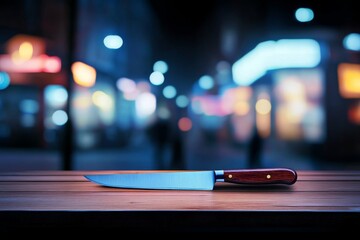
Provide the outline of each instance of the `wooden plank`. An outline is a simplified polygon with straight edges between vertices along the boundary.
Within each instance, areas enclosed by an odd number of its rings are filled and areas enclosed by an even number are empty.
[[[360,173],[360,171],[358,170],[341,170],[343,171],[335,170],[301,170],[296,172],[301,173],[301,175],[305,175],[320,176],[346,176],[353,175],[358,176]]]
[[[117,211],[161,211],[165,210],[186,211],[197,211],[201,210],[220,211],[300,211],[347,211],[360,212],[360,193],[347,192],[339,193],[320,192],[316,193],[312,192],[302,192],[298,194],[291,194],[284,192],[269,193],[259,192],[223,192],[195,191],[183,193],[176,191],[153,191],[150,195],[148,191],[135,191],[101,192],[96,191],[94,192],[69,192],[61,194],[54,192],[14,192],[0,193],[0,210],[3,211],[56,211],[60,210],[65,211],[82,211],[86,210]]]
[[[4,228],[10,232],[17,230],[29,230],[60,229],[69,229],[70,224],[72,229],[91,230],[96,227],[102,231],[111,227],[116,231],[122,230],[139,231],[139,225],[146,226],[144,230],[163,229],[174,229],[179,230],[197,228],[209,230],[222,230],[227,229],[233,232],[237,230],[242,226],[244,230],[254,229],[262,231],[271,230],[291,231],[296,230],[322,231],[352,229],[359,226],[360,218],[360,171],[298,171],[298,181],[293,185],[273,185],[259,186],[241,185],[226,183],[217,183],[213,191],[140,190],[134,189],[106,188],[88,181],[83,176],[87,174],[140,173],[149,171],[31,171],[27,172],[0,173],[0,233]]]
[[[291,192],[291,193],[304,191],[311,192],[360,192],[360,181],[334,181],[299,181],[290,186],[284,185],[264,185],[260,186],[223,183],[216,183],[214,191],[229,192],[227,191],[242,192]],[[58,192],[89,191],[108,191],[112,192],[123,191],[130,191],[126,189],[103,187],[94,183],[85,181],[53,181],[49,182],[41,181],[37,181],[33,182],[29,181],[21,181],[19,182],[0,182],[0,192],[17,192],[15,191],[24,192],[30,192],[32,191],[37,192],[41,191],[48,192]],[[151,195],[152,190],[148,190]]]
[[[297,180],[300,181],[315,181],[313,180],[320,181],[329,181],[327,180],[334,181],[360,181],[360,175],[332,175],[324,176],[326,175],[321,176],[317,175],[300,175]]]
[[[158,209],[162,209],[161,205],[165,204],[165,209],[178,209],[185,204],[185,209],[193,209],[213,207],[219,210],[237,210],[235,203],[246,207],[241,209],[251,210],[264,209],[268,210],[285,209],[317,210],[326,209],[338,210],[351,209],[351,211],[359,211],[360,201],[360,182],[355,174],[355,180],[351,180],[354,176],[348,176],[345,171],[335,175],[322,175],[316,172],[312,175],[299,173],[299,180],[292,186],[283,185],[261,186],[240,185],[225,183],[217,183],[213,191],[137,190],[113,188],[106,188],[88,181],[81,174],[94,173],[94,171],[86,172],[72,172],[54,171],[55,176],[48,172],[43,172],[39,175],[32,173],[28,175],[1,175],[3,181],[0,182],[0,210],[7,210],[13,206],[15,210],[17,205],[20,210],[29,209],[25,206],[37,206],[40,210],[43,203],[43,208],[57,210],[61,205],[57,205],[55,199],[66,204],[64,209],[74,203],[74,209],[82,209],[82,205],[76,205],[80,202],[84,205],[99,207],[95,202],[115,204],[120,200],[123,204],[120,209],[127,209],[126,203],[130,209],[139,202],[139,198],[151,208],[150,203]],[[312,177],[316,176],[316,180],[301,180],[301,176]],[[203,199],[209,203],[202,206],[198,199]],[[97,173],[110,173],[107,171],[101,171]],[[177,207],[174,199],[179,202]],[[312,204],[306,204],[310,199]],[[135,172],[133,171],[119,171],[123,172]],[[171,205],[166,206],[167,202]],[[323,203],[332,203],[327,205]],[[211,203],[210,200],[216,201]],[[186,205],[183,201],[187,201]]]
[[[18,175],[16,176],[0,176],[0,182],[51,182],[86,182],[88,181],[84,176],[80,175],[38,175]]]

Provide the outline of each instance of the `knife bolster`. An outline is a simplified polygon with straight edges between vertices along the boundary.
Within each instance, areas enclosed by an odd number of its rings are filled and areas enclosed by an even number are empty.
[[[215,178],[217,182],[224,182],[224,170],[217,170],[213,171],[215,172]]]

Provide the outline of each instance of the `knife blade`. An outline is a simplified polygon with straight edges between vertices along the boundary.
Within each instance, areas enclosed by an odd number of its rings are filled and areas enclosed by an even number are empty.
[[[188,171],[162,172],[130,173],[102,174],[86,175],[83,176],[90,181],[103,186],[110,187],[136,189],[153,189],[176,190],[213,190],[216,182],[225,182],[239,184],[280,184],[293,185],[297,180],[297,172],[288,168],[265,168],[263,169],[240,169],[230,170]]]

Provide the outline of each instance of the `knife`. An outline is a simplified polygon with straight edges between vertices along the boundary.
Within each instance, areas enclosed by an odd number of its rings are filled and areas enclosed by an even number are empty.
[[[263,169],[248,169],[226,170],[194,171],[157,172],[139,173],[127,173],[109,174],[83,175],[90,181],[103,186],[110,187],[136,189],[153,189],[176,190],[213,190],[216,182],[224,182],[240,184],[249,184],[254,185],[261,184],[282,184],[291,185],[295,183],[297,179],[297,174],[294,170],[286,168],[265,168]]]

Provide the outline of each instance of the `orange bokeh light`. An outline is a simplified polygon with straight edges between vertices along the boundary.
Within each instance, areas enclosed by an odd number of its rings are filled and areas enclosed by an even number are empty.
[[[96,78],[96,70],[92,67],[84,63],[80,62],[74,62],[71,68],[74,80],[78,85],[85,87],[91,87],[95,84]]]
[[[353,64],[343,63],[338,65],[338,70],[339,90],[342,97],[347,98],[359,98],[360,96],[360,65],[358,64]]]

